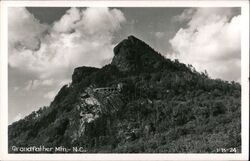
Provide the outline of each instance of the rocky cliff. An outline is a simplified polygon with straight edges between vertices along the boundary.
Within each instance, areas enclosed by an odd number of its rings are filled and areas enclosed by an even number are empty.
[[[127,71],[131,72],[136,71],[138,72],[152,70],[152,66],[155,70],[156,69],[160,67],[160,64],[164,62],[164,58],[147,44],[133,36],[129,36],[128,38],[124,40],[120,43],[114,48],[114,53],[115,55],[111,63],[111,64],[116,66],[120,71]]]

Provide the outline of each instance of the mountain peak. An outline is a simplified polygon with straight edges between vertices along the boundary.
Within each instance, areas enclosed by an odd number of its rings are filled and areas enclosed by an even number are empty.
[[[133,35],[130,35],[130,37],[129,35],[127,39],[132,42],[135,42],[138,41],[136,42],[141,41],[141,42],[143,41],[139,39]]]
[[[133,35],[131,35],[127,37],[127,39],[122,40],[118,45],[114,47],[114,54],[116,55],[120,53],[120,49],[125,47],[126,48],[132,48],[136,46],[137,45],[147,46],[149,47],[147,44]]]
[[[139,39],[132,35],[131,35],[126,39],[125,39],[118,44],[118,45],[114,47],[114,55],[115,55],[111,63],[111,64],[116,66],[120,71],[136,71],[140,70],[140,71],[147,68],[150,69],[154,67],[152,65],[159,61],[163,60],[163,57],[143,41]]]

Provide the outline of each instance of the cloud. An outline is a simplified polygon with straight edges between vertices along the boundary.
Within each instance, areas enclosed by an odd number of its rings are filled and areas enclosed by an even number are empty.
[[[170,43],[175,53],[175,57],[179,59],[183,62],[188,64],[192,64],[198,71],[202,71],[207,70],[209,74],[212,78],[220,78],[231,81],[231,80],[240,81],[240,55],[241,51],[240,46],[240,15],[233,16],[230,8],[199,8],[192,11],[188,11],[191,14],[185,18],[181,15],[182,19],[189,19],[187,28],[181,28],[170,41]]]
[[[49,29],[47,27],[47,35],[42,35],[45,29],[44,25],[41,24],[24,8],[16,10],[11,8],[9,11],[9,19],[15,19],[9,22],[9,26],[21,26],[18,31],[15,27],[9,27],[9,33],[13,33],[10,40],[9,44],[19,44],[19,48],[18,45],[10,46],[9,53],[9,64],[11,67],[20,68],[23,70],[35,73],[39,77],[44,79],[53,76],[65,77],[63,75],[68,75],[75,67],[84,65],[89,66],[101,67],[111,59],[113,55],[112,48],[113,47],[112,40],[114,32],[120,29],[122,23],[125,22],[125,18],[122,12],[116,9],[100,8],[90,8],[84,9],[72,8],[58,21],[53,24]],[[19,16],[24,18],[17,22],[13,21]],[[37,49],[39,43],[39,49],[34,50],[34,45]],[[30,30],[30,32],[26,32],[26,30]],[[18,36],[15,38],[11,38],[13,37]]]
[[[179,15],[173,17],[173,21],[180,22],[186,21],[190,21],[193,15],[196,10],[192,8],[187,8],[189,9],[184,9],[184,11]]]
[[[14,87],[13,88],[13,89],[15,92],[19,90],[21,88],[17,86],[16,86]]]
[[[163,32],[155,32],[155,36],[159,39],[163,38],[165,35],[165,33]]]
[[[45,98],[52,100],[53,100],[53,99],[56,95],[58,91],[57,90],[53,90],[48,92],[44,95],[44,99]]]
[[[59,89],[64,85],[67,84],[69,85],[70,79],[64,79],[66,80],[61,80],[56,82],[57,85],[58,83],[58,87],[61,87],[59,88],[55,88],[55,89],[49,91],[43,95],[43,97],[49,99],[49,100],[53,100],[56,95],[59,91]],[[48,80],[47,81],[43,81],[42,84],[43,85],[48,85],[52,83],[55,83],[54,81]]]
[[[22,114],[20,113],[19,113],[14,117],[12,122],[14,122],[18,121],[22,118]]]
[[[55,91],[60,88],[59,84],[65,80],[69,80],[75,67],[82,66],[88,66],[101,67],[111,61],[113,54],[113,34],[118,31],[126,20],[122,12],[118,9],[100,8],[88,8],[84,9],[74,8],[69,9],[59,20],[50,25],[41,24],[33,15],[24,8],[9,8],[9,25],[9,65],[13,68],[17,69],[21,72],[31,74],[34,79],[27,82],[24,88],[26,90],[33,90],[38,89],[43,86],[55,86]]]
[[[40,44],[40,40],[38,40],[42,37],[44,30],[45,32],[48,27],[48,26],[44,24],[40,24],[38,20],[34,18],[34,16],[28,12],[25,8],[16,7],[14,8],[9,8],[8,17],[8,28],[9,32],[8,33],[9,48],[12,52],[12,49],[21,50],[25,50],[25,49],[29,50],[33,50],[38,49]]]
[[[59,82],[54,82],[56,81],[52,79],[42,80],[37,79],[33,80],[30,80],[27,82],[25,87],[23,88],[28,91],[37,89],[39,87],[44,86],[42,87],[47,86],[51,86]]]

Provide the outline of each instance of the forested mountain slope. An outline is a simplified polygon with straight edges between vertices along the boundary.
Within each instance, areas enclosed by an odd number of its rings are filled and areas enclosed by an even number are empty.
[[[9,152],[15,152],[10,148],[13,146],[39,146],[54,147],[58,146],[71,147],[83,147],[87,153],[95,152],[110,153],[145,153],[203,153],[218,152],[218,148],[235,148],[239,153],[241,150],[241,88],[240,84],[233,82],[229,82],[217,79],[210,79],[207,73],[199,73],[190,65],[181,64],[178,60],[173,61],[165,58],[145,43],[133,36],[130,36],[118,44],[114,49],[114,57],[111,63],[102,68],[84,67],[79,67],[74,70],[71,84],[63,86],[48,108],[46,106],[9,126]]]

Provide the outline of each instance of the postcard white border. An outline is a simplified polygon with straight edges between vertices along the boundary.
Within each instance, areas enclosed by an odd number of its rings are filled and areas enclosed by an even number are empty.
[[[1,20],[0,66],[0,115],[0,159],[7,160],[248,160],[249,142],[249,80],[248,82],[249,74],[249,2],[244,0],[239,1],[155,1],[151,1],[0,1],[1,8],[0,12]],[[52,7],[75,7],[79,6],[92,7],[241,7],[241,30],[242,28],[241,37],[241,73],[242,95],[242,116],[241,120],[242,128],[242,154],[184,154],[180,153],[176,154],[123,154],[8,154],[8,137],[7,133],[8,121],[8,45],[7,41],[8,31],[7,7],[19,7],[23,6],[36,7],[44,7],[48,6]]]

